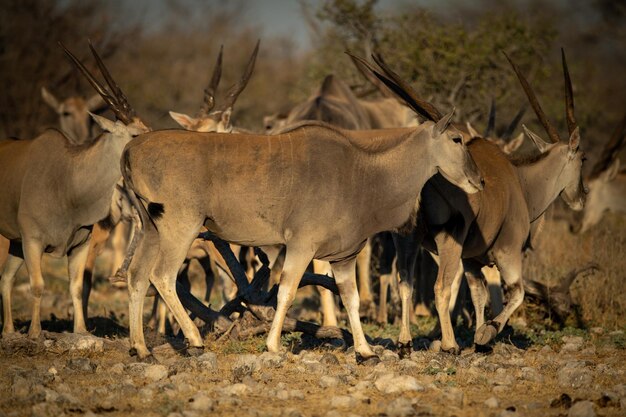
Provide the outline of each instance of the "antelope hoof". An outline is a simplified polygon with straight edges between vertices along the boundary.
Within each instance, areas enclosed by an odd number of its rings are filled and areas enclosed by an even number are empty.
[[[118,270],[115,274],[114,276],[107,277],[111,285],[117,288],[126,288],[128,280],[127,279],[127,275],[124,271]]]
[[[186,350],[187,355],[190,357],[197,357],[201,356],[204,352],[204,348],[202,347],[188,347]]]
[[[141,353],[139,349],[133,347],[129,349],[129,355],[132,357],[137,357],[138,360],[143,362],[150,363],[157,363],[157,362],[153,355],[148,351],[142,352]]]
[[[369,366],[374,366],[380,363],[380,358],[376,355],[371,356],[369,357],[365,357],[359,353],[356,353],[356,361],[358,365]]]
[[[459,346],[457,345],[447,348],[441,347],[441,351],[445,353],[450,354],[457,356],[461,354],[460,353],[461,351]]]
[[[401,342],[397,342],[397,346],[399,357],[402,359],[410,356],[410,355],[412,351],[412,340],[409,341],[405,343]]]
[[[498,323],[491,321],[490,322],[484,323],[481,327],[476,330],[474,341],[475,344],[482,346],[486,345],[495,338],[498,333]]]
[[[32,326],[29,330],[28,334],[28,338],[32,340],[37,340],[41,335],[41,328],[34,328],[33,330]]]

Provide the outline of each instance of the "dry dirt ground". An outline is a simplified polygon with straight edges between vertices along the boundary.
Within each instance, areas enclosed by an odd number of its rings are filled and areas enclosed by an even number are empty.
[[[186,417],[209,415],[266,416],[473,416],[560,415],[583,416],[626,416],[626,338],[622,331],[607,332],[598,327],[587,331],[572,329],[560,332],[507,330],[490,352],[477,352],[470,346],[471,332],[459,328],[460,340],[466,347],[459,356],[427,351],[428,340],[417,336],[415,350],[409,357],[400,359],[391,342],[397,335],[397,326],[365,326],[382,361],[375,365],[357,365],[353,351],[338,341],[317,341],[301,335],[284,335],[285,354],[264,353],[264,337],[255,337],[244,341],[216,340],[208,335],[206,352],[200,357],[187,357],[181,339],[157,337],[147,329],[148,340],[158,364],[141,363],[129,356],[126,329],[118,324],[119,318],[109,313],[110,318],[98,317],[90,320],[89,327],[95,336],[60,333],[71,328],[69,320],[44,321],[44,334],[38,341],[31,341],[24,334],[2,339],[0,345],[0,416],[65,416],[83,415],[124,416],[128,415]],[[422,337],[433,320],[424,320],[412,330]],[[122,305],[125,294],[120,291],[109,294],[111,299],[117,293]],[[27,322],[17,322],[24,332]]]
[[[146,328],[147,337],[158,363],[140,363],[128,354],[126,292],[112,289],[105,281],[97,285],[90,300],[89,336],[70,335],[72,315],[63,260],[46,260],[46,290],[43,301],[44,334],[35,342],[24,337],[30,316],[27,280],[22,270],[13,294],[16,325],[22,335],[0,339],[0,416],[123,416],[127,415],[185,417],[206,415],[269,416],[534,416],[626,416],[626,337],[623,324],[624,288],[623,257],[626,239],[622,222],[618,228],[596,233],[579,241],[567,236],[564,228],[558,234],[560,243],[545,248],[541,259],[531,264],[529,270],[556,279],[577,262],[585,262],[583,248],[587,244],[599,252],[590,259],[602,260],[602,255],[613,260],[605,272],[576,284],[576,301],[581,305],[585,326],[555,331],[527,316],[515,323],[526,323],[526,327],[509,328],[499,337],[491,352],[475,352],[471,345],[472,331],[461,328],[456,329],[463,352],[458,356],[428,351],[427,333],[433,328],[434,319],[420,319],[413,328],[415,351],[408,357],[400,359],[391,342],[397,338],[398,326],[366,324],[365,329],[382,361],[376,365],[357,365],[352,349],[335,340],[319,341],[297,334],[283,336],[284,354],[265,353],[263,335],[242,341],[218,340],[207,334],[205,353],[199,357],[187,357],[181,339],[158,337]],[[308,319],[305,306],[316,304],[302,301],[292,312]],[[149,313],[152,299],[146,299],[145,311]]]

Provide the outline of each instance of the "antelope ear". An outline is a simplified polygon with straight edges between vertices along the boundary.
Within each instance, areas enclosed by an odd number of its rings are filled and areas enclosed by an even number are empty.
[[[193,125],[196,123],[196,119],[193,118],[185,114],[173,112],[174,111],[170,111],[169,114],[172,118],[175,121],[182,127],[186,129],[187,130],[192,130]]]
[[[616,178],[617,175],[619,171],[620,166],[620,162],[619,158],[616,158],[611,164],[602,174],[602,179],[607,182],[611,181]]]
[[[88,111],[93,112],[100,110],[106,107],[106,103],[105,102],[99,94],[95,94],[87,100],[86,104]]]
[[[520,148],[524,141],[525,136],[524,133],[520,133],[519,135],[507,143],[504,147],[504,152],[508,154],[510,154],[516,151]]]
[[[474,138],[481,137],[481,136],[473,127],[469,121],[466,124],[468,131],[472,138]]]
[[[229,107],[221,113],[221,122],[224,130],[227,131],[231,128],[231,124],[232,107]]]
[[[433,131],[433,136],[436,137],[440,136],[449,126],[452,120],[455,111],[454,107],[451,112],[442,117],[435,125]]]
[[[48,91],[45,87],[41,87],[41,94],[43,99],[55,112],[60,113],[60,104],[59,102],[53,94]]]
[[[93,113],[89,112],[89,114],[102,130],[112,133],[116,130],[116,123],[118,122],[114,122],[102,116],[97,115]]]
[[[569,147],[570,151],[575,153],[578,150],[580,142],[580,133],[578,125],[571,134],[569,140]]]
[[[545,153],[555,145],[544,141],[544,140],[537,135],[531,131],[524,125],[522,125],[524,131],[527,136],[529,136],[541,153]]]

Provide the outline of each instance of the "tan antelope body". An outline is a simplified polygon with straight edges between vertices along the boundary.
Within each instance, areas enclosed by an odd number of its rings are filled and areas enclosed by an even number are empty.
[[[279,133],[295,123],[307,121],[321,121],[343,129],[358,130],[376,128],[405,127],[399,124],[393,125],[397,116],[390,121],[384,116],[393,116],[399,106],[415,115],[408,107],[402,106],[394,99],[389,99],[366,106],[363,100],[359,100],[342,80],[330,74],[324,78],[321,86],[305,101],[295,106],[289,113],[285,120],[280,124],[280,128],[273,129],[270,133]],[[357,258],[359,277],[359,293],[362,307],[370,308],[374,304],[369,275],[371,248],[369,240]],[[319,286],[323,326],[337,326],[336,308],[332,292]],[[331,271],[330,263],[314,259],[313,266],[315,273],[329,275]],[[276,258],[281,255],[279,248],[264,248],[272,263],[276,262]]]
[[[223,46],[220,50],[209,84],[205,89],[203,103],[196,117],[192,117],[185,114],[170,111],[170,116],[186,130],[200,132],[232,132],[239,133],[240,131],[232,125],[230,116],[233,110],[234,105],[239,95],[245,88],[252,74],[259,48],[260,41],[258,41],[249,60],[243,75],[239,82],[230,89],[224,102],[214,112],[213,110],[216,105],[216,94],[221,79],[223,52]],[[235,296],[236,288],[233,281],[224,268],[218,268],[219,263],[224,264],[221,256],[212,243],[202,239],[198,239],[193,242],[187,256],[186,262],[197,258],[206,273],[206,291],[204,301],[208,303],[215,278],[219,277],[222,289],[222,298],[224,302],[230,301]],[[154,327],[155,322],[158,334],[165,334],[166,306],[157,295],[153,309],[152,316],[149,323],[149,327]],[[236,245],[230,245],[237,259],[243,247]],[[216,263],[216,258],[222,262]],[[186,285],[190,285],[187,278]]]
[[[352,327],[357,355],[367,358],[375,356],[365,339],[359,320],[354,258],[369,236],[380,231],[398,228],[410,221],[416,210],[422,185],[438,171],[469,192],[480,188],[480,176],[456,129],[447,129],[452,113],[438,123],[426,123],[416,128],[369,131],[347,131],[309,122],[275,136],[241,134],[234,138],[227,134],[180,131],[161,131],[145,134],[127,146],[122,161],[125,181],[141,200],[144,234],[134,258],[129,279],[131,346],[142,357],[149,355],[143,338],[142,321],[143,298],[150,282],[154,284],[176,318],[192,347],[202,347],[200,334],[185,312],[176,295],[175,285],[176,273],[190,245],[203,225],[224,240],[250,246],[285,245],[286,255],[279,289],[277,310],[267,341],[269,351],[279,351],[282,324],[305,268],[313,258],[330,261]]]

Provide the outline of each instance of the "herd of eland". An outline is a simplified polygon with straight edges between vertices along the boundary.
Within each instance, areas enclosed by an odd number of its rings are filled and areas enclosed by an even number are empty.
[[[165,310],[169,310],[193,353],[203,350],[203,337],[176,292],[182,264],[195,257],[203,259],[208,281],[220,276],[225,287],[232,277],[214,244],[199,238],[205,231],[229,244],[252,264],[255,256],[252,246],[267,254],[272,280],[278,285],[277,300],[267,339],[269,352],[281,351],[281,331],[301,280],[312,261],[317,274],[332,275],[348,317],[358,361],[377,360],[361,325],[362,308],[375,305],[369,276],[372,238],[383,239],[394,259],[392,272],[381,276],[380,318],[386,319],[387,288],[397,280],[402,312],[398,347],[410,350],[414,280],[424,286],[416,258],[420,250],[433,255],[439,268],[433,292],[442,333],[441,350],[458,353],[450,315],[462,277],[467,279],[476,316],[475,344],[487,345],[495,338],[524,299],[522,259],[548,209],[560,197],[573,211],[584,211],[572,231],[583,232],[598,222],[604,210],[625,211],[625,178],[616,155],[623,148],[626,118],[615,131],[583,186],[583,152],[574,110],[573,91],[564,51],[562,55],[568,135],[564,141],[544,113],[528,81],[510,57],[506,56],[547,136],[548,142],[524,126],[524,133],[511,140],[523,110],[500,136],[494,130],[495,107],[492,103],[487,131],[481,136],[469,123],[453,124],[455,108],[441,110],[423,98],[377,54],[369,60],[347,53],[358,70],[383,93],[384,98],[369,100],[357,97],[345,82],[330,74],[309,98],[282,115],[266,116],[262,134],[238,128],[231,121],[235,102],[250,80],[259,48],[258,42],[242,76],[219,105],[215,99],[222,72],[221,49],[197,117],[171,111],[170,115],[183,129],[153,130],[138,116],[91,44],[90,48],[105,84],[101,83],[69,50],[61,46],[99,95],[89,98],[71,97],[61,102],[43,87],[41,96],[59,116],[60,130],[50,128],[33,140],[0,140],[0,260],[4,336],[14,332],[11,293],[18,269],[25,263],[30,281],[32,308],[29,337],[36,338],[41,334],[41,302],[44,289],[42,255],[67,256],[75,332],[87,332],[86,316],[95,258],[115,227],[117,278],[128,286],[130,350],[143,360],[152,356],[144,338],[144,299],[153,285],[161,300],[159,331],[163,333]],[[508,290],[507,304],[486,321],[484,311],[488,296],[484,267],[495,266]],[[337,326],[335,299],[331,292],[320,287],[324,325]],[[527,136],[535,147],[533,157],[511,157]],[[106,105],[115,114],[115,122],[94,113]]]

